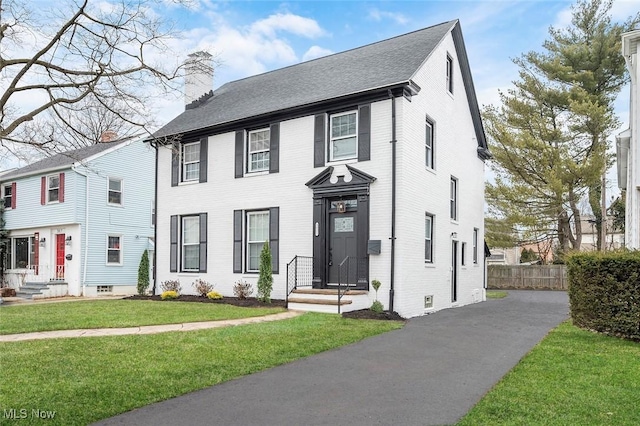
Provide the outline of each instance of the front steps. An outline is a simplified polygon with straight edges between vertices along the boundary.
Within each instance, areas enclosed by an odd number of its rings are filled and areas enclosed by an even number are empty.
[[[16,297],[24,299],[33,299],[44,294],[45,291],[49,289],[47,283],[40,283],[28,282],[18,288],[20,289],[16,291]]]
[[[16,291],[16,297],[27,300],[51,298],[64,296],[68,295],[68,284],[64,281],[51,281],[47,282],[27,282]]]
[[[288,309],[294,310],[320,312],[327,313],[338,313],[338,289],[323,289],[301,288],[295,290],[289,295],[288,302]],[[368,296],[368,291],[360,290],[348,290],[342,297],[340,301],[340,313],[369,308],[371,302]]]

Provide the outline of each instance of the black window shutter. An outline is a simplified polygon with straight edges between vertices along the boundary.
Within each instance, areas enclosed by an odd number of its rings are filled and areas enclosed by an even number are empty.
[[[275,123],[270,126],[270,143],[269,166],[269,173],[275,173],[279,172],[279,123]]]
[[[176,215],[172,215],[170,219],[170,272],[177,272],[178,268],[178,223],[179,217]]]
[[[177,186],[179,182],[180,172],[180,146],[178,142],[174,142],[171,147],[172,157],[171,162],[172,160],[171,169],[171,186]]]
[[[370,160],[370,150],[371,106],[368,104],[359,106],[358,123],[358,161],[365,161]]]
[[[202,183],[207,182],[208,160],[208,137],[203,137],[200,141],[200,153],[199,176],[199,182]]]
[[[314,167],[323,167],[325,164],[325,153],[326,149],[325,144],[325,114],[319,114],[315,116],[314,131]]]
[[[242,273],[242,210],[234,210],[233,229],[234,238],[233,247],[233,273]]]
[[[235,139],[235,178],[242,178],[244,169],[243,165],[244,143],[244,131],[237,131]]]
[[[199,246],[199,272],[207,272],[207,213],[201,213],[199,216],[200,238],[199,239],[200,243]]]
[[[279,207],[274,207],[269,209],[269,216],[270,220],[269,229],[269,244],[272,257],[272,271],[275,275],[279,273]]]

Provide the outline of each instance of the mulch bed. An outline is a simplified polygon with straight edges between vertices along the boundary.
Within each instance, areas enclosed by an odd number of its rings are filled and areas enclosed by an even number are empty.
[[[129,300],[148,300],[168,302],[176,301],[183,302],[208,303],[227,304],[243,307],[285,307],[285,300],[272,299],[270,303],[265,303],[260,301],[255,298],[250,298],[240,299],[236,297],[225,297],[222,299],[210,299],[206,297],[191,295],[181,295],[176,299],[162,300],[160,295],[148,296],[133,295],[123,298]],[[377,313],[367,309],[363,309],[349,312],[341,313],[344,318],[361,319],[392,320],[401,321],[406,320],[395,312],[387,312]]]

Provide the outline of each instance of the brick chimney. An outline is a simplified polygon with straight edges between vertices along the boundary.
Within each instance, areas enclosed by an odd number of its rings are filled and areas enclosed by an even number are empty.
[[[206,95],[211,95],[213,87],[213,74],[212,55],[203,51],[188,54],[188,58],[185,62],[185,106],[188,106]]]
[[[102,133],[99,140],[100,143],[106,143],[111,142],[117,140],[118,136],[116,132],[111,130],[107,130]]]

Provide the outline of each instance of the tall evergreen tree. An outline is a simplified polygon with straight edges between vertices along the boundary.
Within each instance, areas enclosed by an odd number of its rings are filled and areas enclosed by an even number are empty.
[[[257,298],[266,303],[270,303],[271,301],[270,297],[273,285],[272,266],[272,257],[268,242],[265,242],[261,251],[259,267],[259,277],[257,285]]]
[[[572,8],[572,16],[571,25],[566,28],[550,28],[550,39],[544,43],[545,53],[531,52],[525,56],[531,64],[537,68],[550,80],[559,83],[568,88],[580,89],[575,91],[580,97],[569,96],[562,100],[566,107],[571,107],[572,103],[579,102],[580,106],[574,108],[579,114],[579,118],[571,124],[578,137],[584,140],[592,156],[602,156],[601,161],[593,166],[599,167],[599,178],[604,175],[613,162],[613,155],[607,155],[607,151],[610,146],[609,135],[621,125],[614,113],[614,100],[628,80],[624,58],[621,53],[621,34],[631,30],[640,22],[640,11],[622,23],[612,23],[611,12],[613,0],[578,0]],[[589,203],[595,217],[598,233],[597,248],[602,248],[601,233],[603,221],[601,205],[602,189],[602,179],[585,181]]]
[[[485,108],[484,117],[495,161],[493,165],[497,177],[495,183],[487,185],[487,199],[492,213],[534,234],[558,238],[560,253],[580,247],[582,234],[579,204],[580,199],[588,196],[597,221],[601,219],[599,204],[601,177],[613,160],[607,153],[607,137],[619,124],[613,112],[613,100],[626,80],[624,62],[620,50],[620,34],[640,21],[640,14],[630,18],[623,24],[612,24],[610,16],[611,1],[595,0],[579,0],[573,7],[572,24],[567,28],[550,30],[550,40],[545,41],[543,53],[530,52],[513,61],[519,68],[519,78],[514,84],[515,88],[501,94],[501,106]]]

